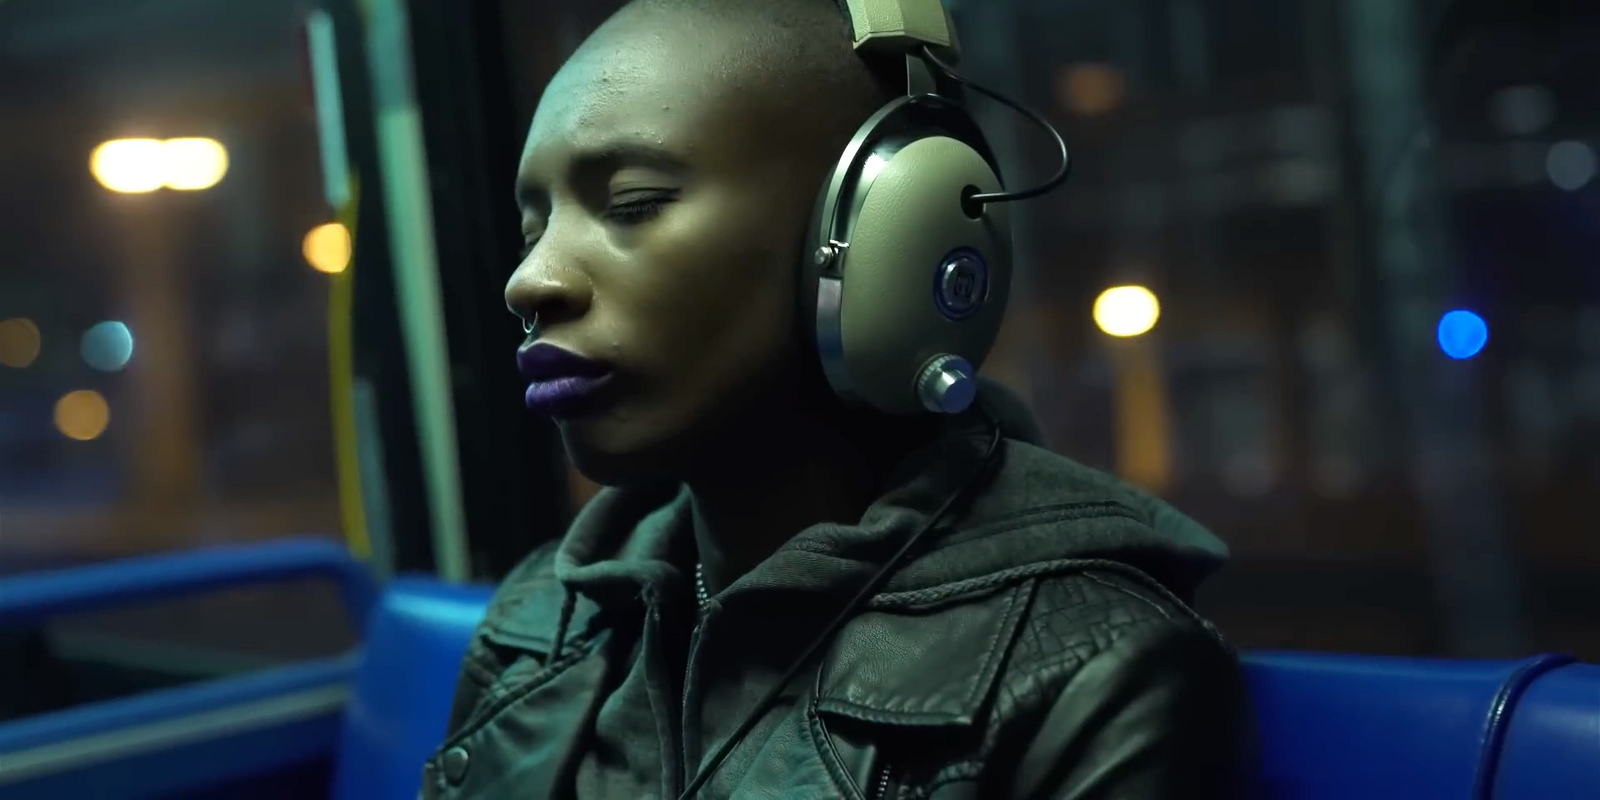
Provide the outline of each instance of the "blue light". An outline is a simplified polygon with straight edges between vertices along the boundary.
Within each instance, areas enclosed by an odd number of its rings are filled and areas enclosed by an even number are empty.
[[[1452,310],[1442,315],[1437,328],[1437,340],[1442,351],[1450,358],[1459,360],[1471,358],[1481,352],[1488,340],[1488,329],[1486,323],[1479,315],[1467,310]]]
[[[128,328],[123,322],[107,321],[96,324],[84,334],[81,344],[81,355],[87,364],[97,370],[105,372],[115,372],[124,368],[132,356],[133,348],[133,339]]]

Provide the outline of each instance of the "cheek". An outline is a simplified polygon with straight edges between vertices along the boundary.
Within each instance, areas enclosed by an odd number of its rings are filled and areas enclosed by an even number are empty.
[[[622,290],[630,299],[626,322],[630,344],[648,358],[652,372],[669,371],[678,378],[692,378],[697,383],[739,379],[737,373],[757,370],[787,345],[794,331],[796,257],[776,221],[745,204],[704,202],[692,205],[685,203],[640,241],[634,255],[633,285]]]
[[[628,397],[599,417],[563,424],[567,445],[579,467],[592,477],[607,482],[629,479],[649,461],[670,472],[694,454],[701,437],[716,436],[720,422],[752,405],[770,401],[773,378],[785,383],[804,350],[797,346],[796,297],[797,245],[791,242],[804,220],[786,220],[782,211],[748,198],[742,202],[683,204],[632,240],[614,242],[619,257],[605,259],[609,268],[593,272],[595,309],[618,362],[624,364],[636,382]]]

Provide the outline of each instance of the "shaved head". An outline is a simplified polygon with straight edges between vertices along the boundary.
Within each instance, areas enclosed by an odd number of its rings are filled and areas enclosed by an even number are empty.
[[[607,365],[612,375],[593,398],[555,413],[572,461],[591,479],[610,484],[665,478],[684,480],[712,465],[747,464],[799,446],[784,439],[813,437],[837,401],[823,381],[798,308],[799,267],[808,222],[823,182],[856,129],[904,85],[904,63],[885,65],[880,73],[855,53],[847,20],[833,0],[635,0],[599,26],[546,86],[529,130],[517,178],[517,197],[528,253],[507,284],[506,303],[527,318],[538,317],[538,342]]]
[[[837,126],[847,127],[846,135],[903,88],[904,65],[890,61],[870,63],[862,59],[853,48],[851,26],[841,0],[633,0],[614,17],[623,22],[636,15],[651,24],[676,25],[698,31],[721,30],[737,43],[727,67],[743,77],[749,90],[782,94],[791,103],[836,124],[828,132],[837,135]]]

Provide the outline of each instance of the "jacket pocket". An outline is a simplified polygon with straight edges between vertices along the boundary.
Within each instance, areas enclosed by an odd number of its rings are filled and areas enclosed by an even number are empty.
[[[869,725],[921,729],[966,728],[975,725],[991,701],[1007,654],[1013,645],[1036,584],[1031,580],[973,597],[952,598],[933,608],[870,610],[856,617],[842,630],[824,661],[817,688],[817,713]]]
[[[841,632],[818,671],[813,709],[826,733],[828,749],[865,800],[916,800],[927,797],[924,790],[941,775],[945,793],[962,785],[959,774],[972,768],[968,761],[981,747],[981,735],[999,689],[1002,667],[1015,643],[1038,584],[1026,579],[1016,583],[912,607],[880,605],[857,617]]]

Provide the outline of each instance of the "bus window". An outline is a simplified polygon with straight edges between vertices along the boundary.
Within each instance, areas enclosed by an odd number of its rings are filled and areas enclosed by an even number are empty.
[[[341,538],[343,530],[330,412],[328,313],[331,277],[348,265],[349,248],[324,200],[314,115],[306,82],[302,9],[268,0],[219,3],[0,3],[0,102],[6,116],[0,158],[0,388],[0,577],[133,556],[307,534]],[[320,588],[286,587],[269,595],[199,597],[160,606],[52,621],[44,631],[7,631],[0,646],[0,665],[22,665],[21,689],[55,670],[87,678],[61,702],[79,702],[312,652],[338,652],[352,640],[339,616],[315,612],[326,603]],[[271,637],[282,647],[258,650]]]
[[[1052,448],[1159,492],[1225,536],[1235,555],[1201,603],[1242,646],[1493,657],[1560,649],[1595,659],[1600,553],[1584,501],[1600,470],[1596,334],[1600,294],[1594,278],[1597,96],[1577,76],[1593,74],[1593,19],[1568,19],[1528,6],[1473,2],[1162,0],[1153,3],[947,2],[961,33],[967,74],[1020,97],[1061,128],[1074,152],[1075,175],[1062,192],[1015,208],[1017,280],[1006,329],[985,369],[1030,398]],[[517,128],[526,127],[545,81],[617,3],[502,3],[493,36]],[[1014,185],[1055,168],[1048,140],[1009,110],[978,101],[976,108]]]

